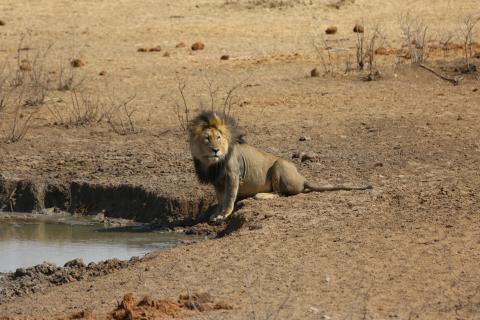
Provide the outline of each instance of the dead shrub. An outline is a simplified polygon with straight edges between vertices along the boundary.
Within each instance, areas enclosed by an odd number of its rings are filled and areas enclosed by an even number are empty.
[[[113,94],[108,97],[107,102],[107,108],[104,117],[109,125],[113,132],[120,135],[125,135],[138,133],[138,130],[135,124],[135,120],[133,116],[137,109],[130,104],[135,100],[136,96],[137,95],[133,95],[126,98],[118,98]]]
[[[53,45],[49,45],[43,50],[38,50],[36,54],[32,57],[30,57],[30,50],[25,50],[26,47],[23,45],[24,37],[22,37],[18,46],[16,59],[17,64],[14,78],[10,82],[11,86],[16,87],[23,87],[22,89],[24,100],[23,105],[32,107],[42,105],[45,101],[49,88],[50,77],[48,70],[48,55]]]
[[[428,46],[429,38],[428,27],[423,20],[411,16],[408,12],[400,16],[400,26],[402,33],[402,37],[404,42],[404,46],[407,48],[408,52],[406,56],[413,62],[411,63],[420,64],[425,62],[428,56]]]
[[[66,104],[46,106],[55,120],[55,125],[64,126],[68,128],[71,127],[88,126],[101,121],[104,115],[104,105],[101,100],[90,95],[77,92],[78,91],[74,89],[70,91],[70,101]]]
[[[375,57],[380,48],[381,48],[385,38],[383,35],[379,26],[377,26],[372,29],[372,31],[366,30],[362,27],[362,32],[355,32],[357,36],[356,41],[356,52],[357,70],[364,70],[365,65],[369,66],[368,67],[368,73],[365,79],[370,81],[377,80],[380,74],[376,66],[376,61]]]
[[[476,66],[471,63],[471,59],[472,59],[474,55],[474,51],[473,49],[474,45],[475,29],[477,25],[480,20],[480,17],[474,17],[470,15],[470,16],[465,17],[459,31],[462,41],[464,56],[465,69],[463,73],[470,73],[476,71]]]
[[[39,110],[25,108],[24,103],[24,92],[22,87],[9,94],[11,98],[10,100],[12,111],[10,116],[7,111],[7,98],[0,98],[2,101],[2,106],[0,109],[0,128],[3,132],[2,140],[6,143],[15,143],[22,140],[30,129],[33,123],[34,116]]]
[[[238,92],[246,83],[250,79],[250,75],[226,89],[222,89],[222,85],[216,84],[221,82],[209,77],[206,73],[203,76],[204,83],[209,101],[206,103],[200,99],[199,104],[199,109],[214,111],[232,116],[236,107],[241,106],[244,102]],[[187,96],[187,81],[183,79],[177,79],[177,89],[180,97],[173,103],[173,111],[176,116],[181,129],[186,131],[191,118],[191,113],[198,110],[191,107],[189,102],[191,98]]]

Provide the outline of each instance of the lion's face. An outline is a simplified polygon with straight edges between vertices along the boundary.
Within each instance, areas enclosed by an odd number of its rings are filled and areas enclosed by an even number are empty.
[[[229,140],[222,131],[216,128],[212,127],[208,127],[203,130],[192,139],[190,144],[192,153],[192,155],[203,163],[209,165],[217,163],[225,159],[228,152],[229,146]]]

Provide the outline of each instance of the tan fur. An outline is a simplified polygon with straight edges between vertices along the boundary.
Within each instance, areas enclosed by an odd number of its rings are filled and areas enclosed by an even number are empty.
[[[371,186],[357,187],[335,186],[317,186],[307,182],[303,176],[299,174],[294,164],[242,142],[232,141],[234,134],[230,131],[234,129],[224,121],[217,120],[218,115],[214,114],[204,113],[202,119],[206,121],[194,121],[189,129],[191,152],[195,162],[197,174],[202,182],[213,184],[217,197],[219,212],[210,219],[214,221],[220,221],[226,218],[233,212],[236,197],[249,197],[259,195],[255,198],[262,199],[273,198],[265,193],[280,195],[293,195],[313,191],[358,190],[371,189]],[[212,158],[214,149],[219,150],[221,156],[217,158]]]

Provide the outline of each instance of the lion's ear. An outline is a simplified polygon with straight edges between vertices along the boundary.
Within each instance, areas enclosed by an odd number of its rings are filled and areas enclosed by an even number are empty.
[[[236,134],[235,139],[237,143],[241,144],[246,143],[245,138],[247,134],[245,130],[244,129],[236,128]]]

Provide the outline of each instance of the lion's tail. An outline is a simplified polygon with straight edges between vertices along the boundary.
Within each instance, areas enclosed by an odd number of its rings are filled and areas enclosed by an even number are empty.
[[[351,186],[338,185],[334,186],[330,185],[322,186],[318,186],[314,184],[312,184],[307,181],[304,184],[304,193],[313,191],[316,192],[337,191],[343,190],[347,191],[356,190],[370,190],[374,188],[370,185],[362,186],[355,186],[349,187]]]

